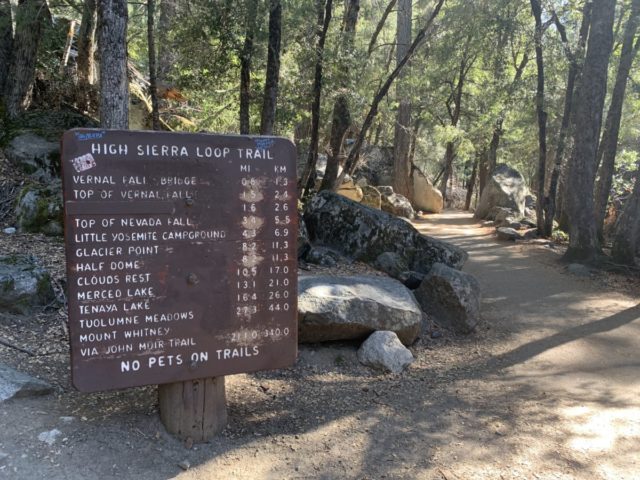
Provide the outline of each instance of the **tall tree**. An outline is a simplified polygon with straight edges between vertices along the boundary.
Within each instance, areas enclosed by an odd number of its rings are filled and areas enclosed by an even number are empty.
[[[127,62],[127,46],[126,42],[128,17],[127,0],[100,0],[98,4],[98,41],[100,52],[100,117],[101,125],[106,128],[128,129],[129,92]]]
[[[282,9],[281,0],[270,0],[269,23],[269,31],[268,50],[266,74],[261,120],[260,131],[261,135],[269,135],[273,134],[275,120],[279,82],[280,58],[282,19]]]
[[[147,0],[147,28],[148,50],[149,76],[149,87],[152,106],[152,126],[153,130],[160,130],[160,124],[159,107],[157,81],[156,54],[154,25],[155,19],[155,0]]]
[[[87,86],[95,84],[95,70],[94,59],[96,47],[96,43],[95,38],[96,34],[97,14],[97,7],[96,0],[85,0],[80,28],[77,40],[77,48],[78,52],[77,59],[77,71],[79,84],[82,89],[87,88]]]
[[[572,118],[575,83],[583,63],[584,54],[591,18],[591,1],[587,0],[582,11],[582,18],[578,36],[578,40],[574,52],[570,48],[564,25],[560,21],[554,11],[553,19],[561,38],[569,65],[565,90],[565,97],[561,125],[558,133],[554,159],[554,166],[550,177],[548,197],[546,203],[547,210],[544,229],[546,233],[552,230],[554,218],[567,217],[563,213],[563,198],[564,189],[559,187],[564,183],[562,174],[566,156],[567,138]]]
[[[384,99],[397,76],[414,54],[418,48],[426,39],[430,37],[433,31],[432,27],[435,19],[439,13],[445,0],[438,0],[433,9],[425,24],[418,32],[402,60],[389,75],[377,92],[373,99],[368,112],[353,146],[347,158],[342,172],[338,178],[336,185],[340,185],[343,179],[346,174],[353,174],[358,165],[360,151],[373,120],[377,114],[380,102]]]
[[[6,66],[9,65],[13,44],[13,29],[10,0],[0,0],[0,65],[5,66],[0,69],[0,96],[2,96],[8,71]]]
[[[245,22],[245,38],[240,56],[240,88],[239,121],[241,134],[250,134],[250,107],[251,93],[250,88],[251,66],[254,47],[254,39],[257,20],[256,18],[257,12],[257,0],[247,0],[247,10]]]
[[[535,22],[535,29],[534,38],[536,58],[537,74],[536,103],[536,107],[538,126],[539,157],[538,161],[537,177],[537,196],[538,200],[536,204],[537,224],[538,232],[544,236],[549,236],[551,232],[545,232],[544,209],[546,161],[547,151],[546,137],[547,115],[545,110],[544,87],[545,81],[544,72],[543,43],[542,8],[539,0],[530,0],[531,7]]]
[[[617,262],[623,264],[633,264],[638,249],[640,236],[640,161],[638,161],[635,176],[635,182],[633,190],[630,196],[627,200],[623,211],[616,223],[615,235],[612,250],[613,259]]]
[[[320,111],[324,54],[324,48],[327,34],[332,15],[332,0],[316,0],[317,16],[317,30],[316,61],[312,97],[313,97],[311,109],[311,138],[306,166],[302,175],[299,181],[298,188],[301,193],[307,188],[307,183],[311,178],[316,166],[318,154]]]
[[[411,104],[408,79],[408,68],[406,67],[400,72],[396,85],[396,99],[398,103],[398,108],[395,125],[393,157],[394,161],[393,190],[413,201],[412,171],[409,153],[411,140]],[[397,12],[396,45],[396,64],[400,63],[406,54],[411,43],[412,19],[412,0],[399,0]]]
[[[607,82],[607,70],[613,42],[613,27],[615,8],[615,0],[601,0],[593,3],[592,18],[583,71],[576,89],[574,131],[574,148],[568,165],[567,186],[569,193],[566,200],[570,224],[569,228],[570,244],[565,255],[566,259],[590,261],[600,252],[596,229],[593,191],[595,178],[596,160]]]
[[[636,55],[639,43],[634,47],[634,41],[640,19],[640,0],[633,0],[630,14],[624,31],[622,48],[614,86],[601,140],[598,151],[599,177],[596,187],[595,194],[596,226],[601,239],[610,190],[612,185],[623,104],[627,82],[633,61]]]
[[[476,57],[470,53],[470,48],[473,36],[469,35],[466,40],[463,52],[454,81],[450,83],[450,92],[446,102],[446,106],[450,121],[450,125],[454,128],[458,126],[462,109],[462,101],[465,82]],[[446,206],[448,185],[453,173],[453,166],[456,155],[456,145],[453,140],[449,140],[446,144],[442,179],[440,188]]]
[[[31,99],[31,93],[35,76],[36,60],[37,51],[42,35],[45,22],[50,19],[50,14],[46,0],[20,0],[16,12],[16,26],[12,53],[5,85],[5,102],[7,113],[10,117],[14,117],[29,106]]]
[[[178,21],[178,16],[180,12],[178,0],[161,0],[159,7],[158,32],[157,78],[159,84],[166,85],[172,77],[173,72],[178,55],[176,49],[176,41],[174,37],[173,32]]]
[[[333,189],[338,176],[341,152],[345,135],[352,122],[349,101],[348,86],[350,82],[350,62],[354,42],[360,4],[359,0],[349,0],[343,21],[341,45],[338,55],[337,80],[339,91],[333,106],[332,119],[330,134],[330,152],[327,159],[327,165],[320,189]]]

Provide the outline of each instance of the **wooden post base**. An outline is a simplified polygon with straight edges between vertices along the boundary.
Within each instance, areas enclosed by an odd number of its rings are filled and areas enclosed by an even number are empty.
[[[227,418],[224,377],[215,377],[168,384],[159,385],[158,389],[160,414],[161,420],[168,432],[183,440],[190,439],[194,442],[206,442],[223,430],[227,423]]]

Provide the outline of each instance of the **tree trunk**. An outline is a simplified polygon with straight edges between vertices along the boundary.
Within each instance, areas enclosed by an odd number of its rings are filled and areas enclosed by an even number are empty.
[[[471,176],[467,188],[467,192],[465,202],[465,210],[469,210],[470,208],[473,195],[474,188],[476,181],[480,155],[479,153],[476,153],[474,161]]]
[[[628,199],[622,213],[616,223],[615,235],[613,244],[612,253],[613,258],[617,263],[634,265],[634,259],[638,250],[638,242],[640,234],[640,160],[637,164],[635,184],[631,195]]]
[[[341,91],[336,98],[333,109],[330,144],[330,153],[327,159],[327,164],[320,190],[334,189],[339,171],[340,158],[342,153],[342,147],[345,135],[352,122],[349,104],[349,96],[346,90],[349,84],[350,76],[350,62],[360,6],[359,0],[349,0],[343,23],[341,48],[338,54],[338,84]]]
[[[313,181],[313,176],[317,161],[319,137],[320,108],[322,85],[322,80],[324,48],[326,37],[332,14],[332,0],[317,0],[316,4],[318,16],[317,30],[316,61],[313,91],[313,101],[311,111],[311,138],[306,166],[298,185],[298,189],[301,195],[307,187],[309,180]]]
[[[487,159],[487,174],[484,181],[485,184],[489,174],[491,174],[495,169],[497,165],[497,154],[500,142],[501,137],[503,133],[502,124],[503,126],[503,119],[499,118],[496,122],[493,129],[492,138],[490,142],[489,147],[486,153]]]
[[[80,108],[86,110],[90,109],[90,92],[91,86],[95,84],[95,62],[96,40],[97,12],[97,7],[96,0],[85,0],[82,18],[77,42],[78,54],[76,63],[77,65],[78,89],[78,103]]]
[[[250,85],[251,63],[253,52],[253,45],[256,26],[257,4],[257,0],[248,0],[247,11],[245,38],[240,58],[241,67],[240,70],[240,101],[239,112],[240,134],[250,134],[250,104],[251,96]]]
[[[489,155],[486,146],[480,151],[479,168],[479,179],[478,194],[481,195],[484,190],[487,181],[490,173],[491,172],[490,167]]]
[[[12,53],[5,85],[5,102],[7,113],[10,117],[15,117],[29,106],[31,99],[31,95],[35,74],[37,50],[41,39],[45,20],[50,14],[45,0],[20,0],[16,12],[16,26]]]
[[[330,142],[331,155],[328,158],[327,164],[320,190],[333,189],[339,172],[339,161],[341,149],[345,133],[351,124],[351,118],[348,101],[346,95],[339,95],[334,105],[332,117],[332,124]]]
[[[442,193],[443,197],[444,206],[446,207],[447,203],[447,196],[448,184],[451,177],[455,155],[455,147],[453,142],[446,142],[446,148],[444,162],[443,173],[441,181],[440,189]]]
[[[574,136],[574,148],[568,165],[567,186],[570,193],[566,199],[570,225],[570,244],[565,256],[568,260],[592,260],[600,252],[596,229],[593,192],[595,177],[596,157],[606,91],[607,71],[613,40],[613,24],[615,8],[615,0],[602,0],[593,4],[592,19],[587,51],[581,77],[576,89]]]
[[[542,38],[543,32],[541,16],[542,10],[539,0],[530,0],[532,11],[535,21],[535,35],[534,33],[537,72],[536,106],[538,129],[539,155],[537,173],[537,195],[536,210],[538,234],[546,237],[550,236],[551,232],[546,232],[544,217],[546,203],[545,200],[545,184],[546,162],[547,147],[546,142],[546,134],[547,114],[544,108],[544,64],[542,44]]]
[[[595,191],[596,226],[601,240],[608,200],[613,178],[623,104],[627,82],[633,61],[638,50],[634,48],[634,40],[640,18],[640,0],[633,0],[631,12],[625,28],[621,54],[615,82],[607,115],[601,142],[598,150],[599,176]]]
[[[158,84],[169,84],[178,57],[175,50],[175,41],[172,35],[174,27],[177,22],[179,12],[178,5],[178,0],[161,0],[159,7],[158,32],[157,78]]]
[[[370,40],[367,52],[367,56],[370,57],[375,47],[376,42],[378,37],[386,22],[387,18],[395,6],[397,0],[390,0],[390,1],[384,11],[382,16],[378,22]]]
[[[149,72],[150,84],[149,88],[150,92],[152,107],[152,126],[153,130],[160,130],[160,121],[158,95],[157,82],[156,57],[155,36],[154,28],[155,4],[155,0],[147,0],[147,25]]]
[[[473,61],[469,58],[468,53],[471,37],[468,37],[465,49],[460,65],[456,83],[446,103],[449,114],[452,127],[457,127],[460,118],[462,97],[465,80]],[[447,185],[453,174],[453,163],[456,155],[454,142],[447,142],[444,163],[444,173],[441,185],[441,189],[445,206],[447,201]],[[454,106],[452,111],[450,104],[452,101]]]
[[[261,119],[260,132],[263,135],[269,135],[273,134],[275,120],[279,81],[280,59],[282,6],[280,0],[270,0],[269,27],[268,53],[263,103]]]
[[[116,129],[128,129],[129,92],[127,69],[127,55],[126,42],[128,15],[126,0],[101,0],[98,4],[98,40],[101,61],[100,70],[100,119],[102,127]]]
[[[410,141],[411,105],[409,94],[409,87],[406,80],[407,72],[406,68],[400,73],[396,87],[396,98],[399,104],[396,119],[394,135],[394,149],[393,153],[394,165],[393,183],[394,191],[413,201],[413,188],[411,176],[411,166],[409,156]],[[396,63],[401,62],[411,44],[412,16],[412,0],[399,0],[397,14],[396,47]]]
[[[9,0],[0,0],[0,65],[5,66],[0,69],[0,98],[4,91],[8,70],[6,66],[8,66],[10,61],[13,47],[13,29],[11,9],[11,5]]]
[[[575,82],[581,69],[584,56],[584,51],[591,21],[591,11],[592,3],[588,0],[583,7],[582,18],[576,50],[572,53],[569,52],[568,41],[564,27],[557,21],[556,23],[563,42],[568,53],[569,67],[565,95],[564,110],[556,148],[554,167],[551,177],[549,189],[549,213],[546,222],[552,226],[554,217],[558,220],[563,230],[568,230],[568,220],[564,206],[564,189],[566,173],[563,167],[565,162],[568,132],[573,121],[573,103],[575,92]],[[544,228],[549,229],[548,224]]]
[[[365,137],[378,111],[379,104],[385,97],[394,81],[402,69],[425,39],[431,34],[433,22],[441,10],[444,0],[438,0],[431,14],[423,28],[418,32],[402,61],[397,65],[375,95],[361,129],[349,154],[342,172],[336,183],[339,185],[344,177],[347,173],[352,174],[357,167],[361,148]]]

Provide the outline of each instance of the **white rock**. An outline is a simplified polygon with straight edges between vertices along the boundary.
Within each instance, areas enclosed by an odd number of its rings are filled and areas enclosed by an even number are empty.
[[[53,429],[53,430],[43,432],[38,435],[38,440],[39,440],[50,445],[50,446],[54,444],[58,436],[59,436],[63,433],[61,431],[57,429]]]
[[[415,360],[413,355],[400,341],[396,334],[390,331],[376,331],[363,343],[357,353],[359,361],[363,364],[371,367],[388,371],[394,373],[400,373]]]
[[[2,230],[6,234],[10,235],[16,233],[16,228],[12,227],[8,227]]]

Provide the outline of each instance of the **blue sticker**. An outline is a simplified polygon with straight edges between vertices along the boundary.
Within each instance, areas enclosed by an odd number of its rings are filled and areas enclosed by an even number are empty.
[[[255,144],[258,149],[267,149],[269,148],[275,143],[274,139],[270,138],[257,138],[255,139],[254,140]]]
[[[95,140],[103,138],[106,132],[104,131],[101,131],[97,132],[74,132],[77,139],[77,140],[82,141],[91,140]]]

